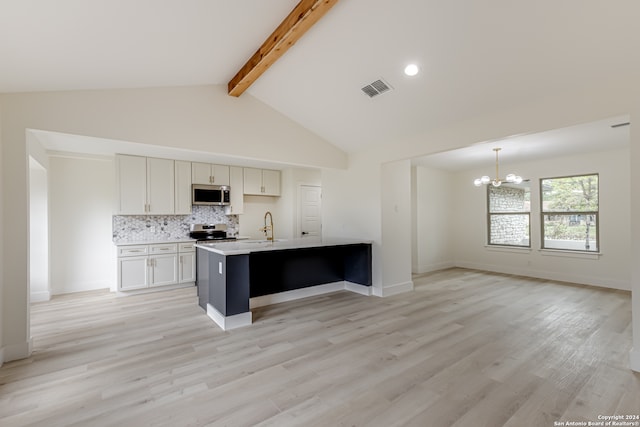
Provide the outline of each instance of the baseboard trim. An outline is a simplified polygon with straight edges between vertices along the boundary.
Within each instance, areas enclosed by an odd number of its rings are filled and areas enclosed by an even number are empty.
[[[30,295],[30,303],[32,303],[48,301],[51,299],[51,292],[49,291],[41,291],[39,292],[31,292]]]
[[[207,303],[207,316],[211,318],[220,328],[226,331],[242,327],[252,325],[252,315],[251,311],[230,316],[224,316],[216,309],[211,305]]]
[[[250,298],[250,309],[310,297],[338,291],[345,290],[367,296],[371,296],[371,287],[346,281],[340,281],[331,283],[307,287],[284,292],[256,297]]]
[[[137,289],[131,290],[117,290],[117,296],[129,296],[147,293],[162,291],[173,290],[178,289],[195,286],[195,282],[186,282],[184,283],[171,285],[161,286],[157,286],[146,288]]]
[[[542,271],[523,268],[517,268],[500,266],[469,262],[456,262],[456,267],[480,270],[506,274],[510,274],[534,278],[594,286],[626,291],[632,290],[629,282],[612,279],[599,277],[583,276],[571,274],[565,274],[557,272]]]
[[[391,285],[385,286],[381,288],[374,288],[372,293],[376,296],[383,297],[387,297],[399,294],[401,293],[413,291],[414,289],[413,281],[407,281],[409,282],[398,283]]]
[[[32,338],[27,341],[22,343],[6,345],[0,349],[0,365],[6,362],[28,358],[31,354],[32,348]]]
[[[31,294],[29,297],[29,302],[40,302],[49,301],[51,298],[51,292],[47,291],[43,291],[39,292],[31,292]]]
[[[366,296],[371,296],[372,293],[371,286],[367,286],[351,282],[345,281],[344,284],[344,289],[351,292]]]
[[[633,349],[630,352],[630,369],[636,372],[640,372],[640,351]]]
[[[455,262],[443,262],[443,263],[420,265],[414,268],[414,271],[412,271],[412,274],[423,274],[441,270],[455,267]]]
[[[273,294],[250,298],[250,308],[255,308],[299,299],[339,291],[345,289],[345,282],[343,281],[320,285],[319,285]]]

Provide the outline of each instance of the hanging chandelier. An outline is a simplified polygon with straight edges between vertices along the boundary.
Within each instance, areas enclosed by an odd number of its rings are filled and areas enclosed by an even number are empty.
[[[491,183],[494,187],[499,187],[503,182],[518,184],[522,183],[523,179],[522,177],[514,174],[509,174],[504,178],[500,178],[499,171],[499,165],[498,154],[501,148],[494,148],[496,159],[496,163],[495,178],[492,179],[488,176],[483,176],[474,180],[474,185],[478,187],[483,185],[487,185]]]

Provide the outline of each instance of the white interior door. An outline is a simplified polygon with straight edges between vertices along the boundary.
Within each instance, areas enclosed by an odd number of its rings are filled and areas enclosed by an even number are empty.
[[[298,195],[298,237],[316,237],[321,235],[321,187],[309,185],[300,185]]]

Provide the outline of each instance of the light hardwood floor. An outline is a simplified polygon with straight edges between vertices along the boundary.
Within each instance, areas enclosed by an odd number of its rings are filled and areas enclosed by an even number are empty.
[[[386,298],[364,297],[347,291],[255,309],[253,326],[225,332],[216,327],[196,304],[195,288],[120,298],[103,291],[61,296],[32,306],[33,357],[0,367],[0,426],[40,425],[45,426],[198,426],[202,425],[239,426],[553,426],[555,421],[596,421],[599,415],[640,414],[640,376],[627,369],[631,341],[630,293],[461,269],[451,269],[414,278],[416,291]]]

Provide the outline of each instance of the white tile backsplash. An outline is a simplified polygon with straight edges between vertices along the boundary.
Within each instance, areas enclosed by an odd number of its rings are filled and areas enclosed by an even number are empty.
[[[193,206],[191,215],[117,215],[112,217],[113,225],[113,243],[121,243],[135,241],[160,240],[173,240],[189,237],[189,226],[195,223],[218,224],[226,224],[228,236],[234,236],[238,233],[239,219],[237,215],[226,215],[222,206]]]

